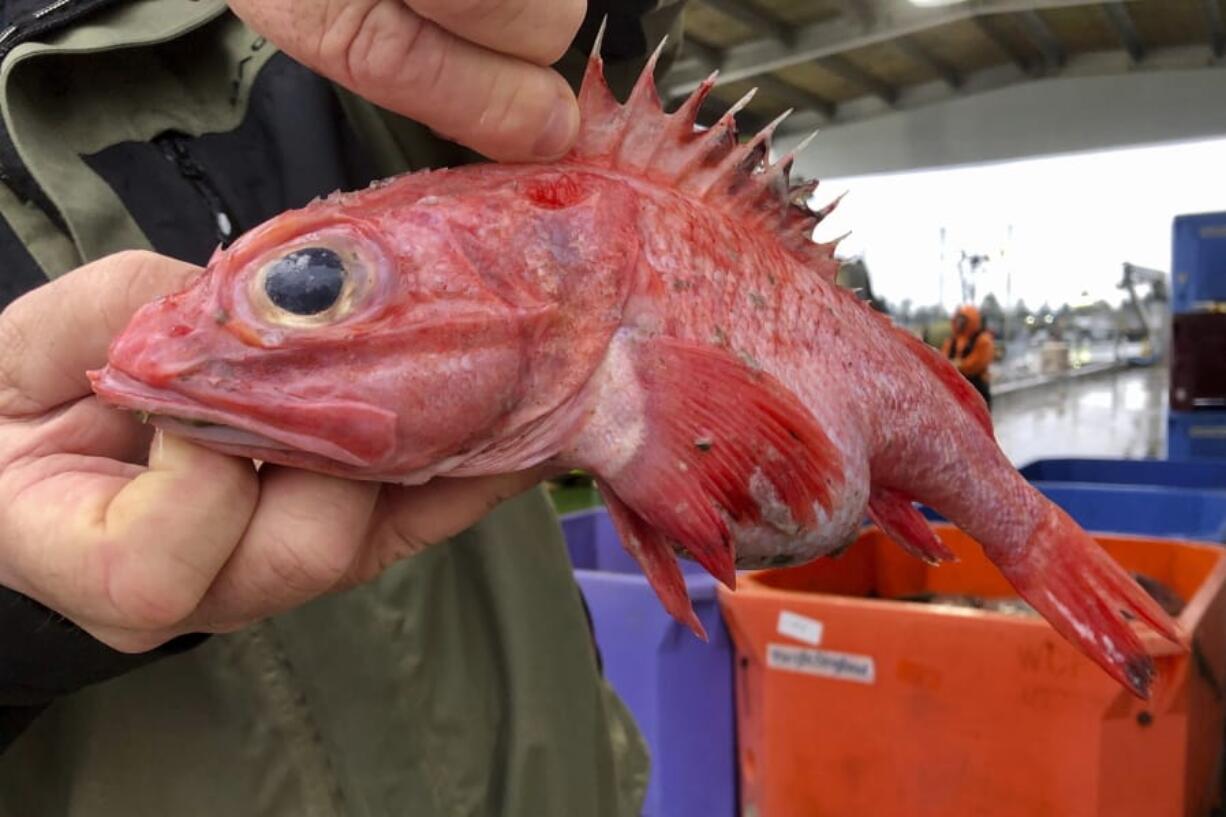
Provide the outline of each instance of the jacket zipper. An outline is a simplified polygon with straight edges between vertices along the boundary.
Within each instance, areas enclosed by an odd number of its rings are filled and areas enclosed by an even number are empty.
[[[195,189],[212,217],[215,236],[222,247],[226,247],[241,231],[232,212],[225,204],[219,192],[210,179],[204,169],[188,149],[189,139],[182,134],[168,131],[152,140],[161,150],[166,158],[175,165],[181,174]]]

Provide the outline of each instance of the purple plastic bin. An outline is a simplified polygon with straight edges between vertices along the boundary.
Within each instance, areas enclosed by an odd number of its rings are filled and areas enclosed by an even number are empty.
[[[606,509],[599,508],[563,516],[562,522],[577,580],[590,609],[606,677],[633,715],[651,751],[651,773],[643,817],[735,817],[737,810],[737,784],[732,647],[719,611],[714,580],[697,564],[681,561],[694,608],[710,639],[704,644],[665,612],[635,561],[623,550]]]

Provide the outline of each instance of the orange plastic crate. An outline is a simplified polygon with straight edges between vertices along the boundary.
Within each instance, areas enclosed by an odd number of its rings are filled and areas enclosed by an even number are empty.
[[[1226,675],[1226,550],[1206,544],[1116,536],[1095,537],[1127,570],[1140,571],[1175,590],[1186,603],[1179,623],[1195,635],[1196,652],[1186,656],[1148,631],[1143,637],[1159,668],[1152,701],[1145,703],[1131,696],[1036,617],[893,600],[922,592],[1011,598],[1013,591],[972,540],[948,525],[934,526],[961,561],[933,568],[909,557],[875,528],[868,528],[846,555],[791,569],[742,574],[736,594],[721,590],[721,602],[738,652],[737,698],[744,817],[1204,817],[1219,803]]]

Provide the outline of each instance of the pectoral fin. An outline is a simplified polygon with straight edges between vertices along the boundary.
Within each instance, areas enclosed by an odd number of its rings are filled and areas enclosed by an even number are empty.
[[[819,511],[828,514],[843,480],[841,454],[800,401],[774,378],[725,351],[666,337],[638,338],[622,332],[600,376],[610,379],[600,390],[600,405],[577,445],[578,461],[601,477],[612,508],[620,503],[621,529],[637,542],[633,550],[670,612],[685,620],[673,596],[675,564],[667,564],[673,550],[684,551],[728,587],[735,587],[734,528],[761,524],[785,537],[802,537],[817,524]]]

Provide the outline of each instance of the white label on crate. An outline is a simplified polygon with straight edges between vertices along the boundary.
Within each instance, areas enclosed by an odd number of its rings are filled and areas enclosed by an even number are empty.
[[[875,684],[875,664],[872,657],[825,650],[810,649],[771,643],[767,647],[766,663],[770,668],[868,684]]]
[[[814,646],[819,645],[822,639],[823,631],[823,624],[817,620],[785,610],[781,610],[779,616],[777,626],[777,633]]]

